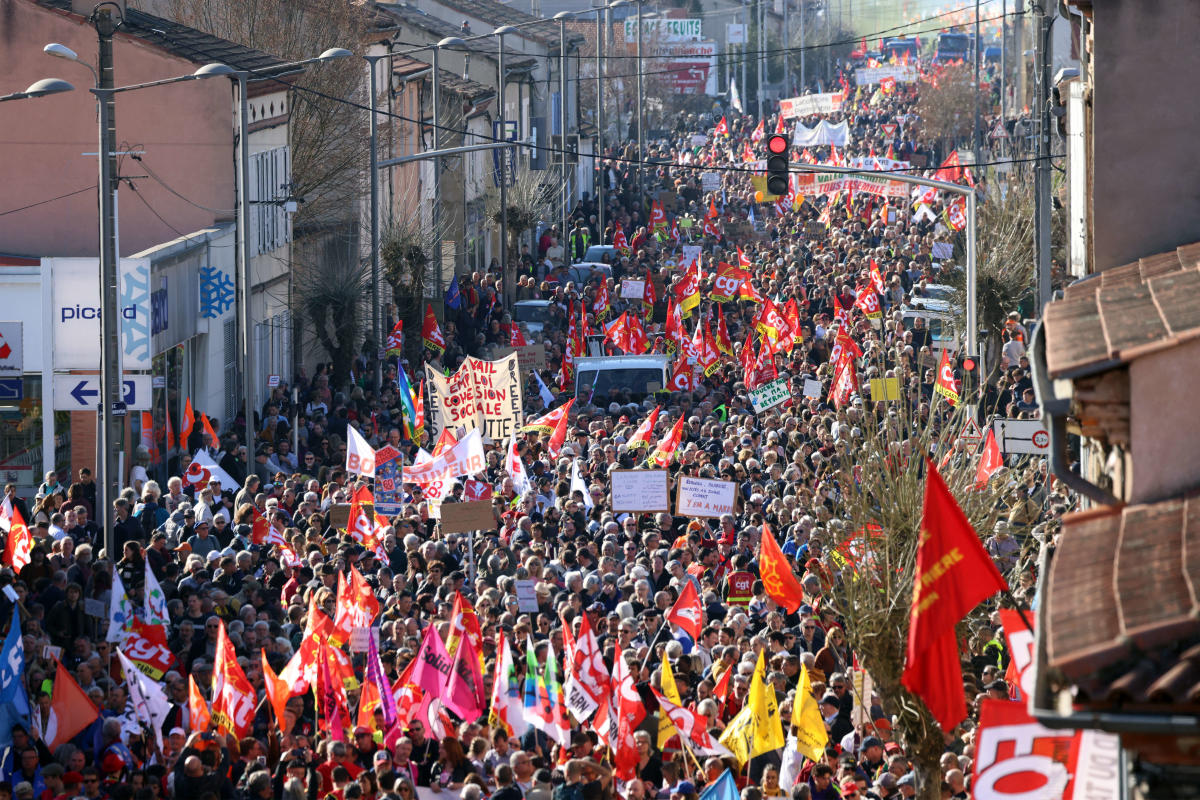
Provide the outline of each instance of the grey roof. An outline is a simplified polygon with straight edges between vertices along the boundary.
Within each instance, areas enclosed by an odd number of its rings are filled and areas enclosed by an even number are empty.
[[[476,18],[495,26],[507,25],[518,26],[519,34],[544,44],[553,49],[557,49],[559,39],[558,24],[552,19],[546,18],[542,19],[532,16],[496,0],[434,0],[440,5],[459,11],[465,15]],[[583,41],[583,36],[567,32],[567,42],[576,46]]]
[[[124,13],[124,22],[120,29],[121,33],[135,37],[171,54],[199,65],[216,62],[239,69],[263,73],[270,77],[272,67],[284,64],[284,60],[260,50],[244,46],[174,21],[150,14],[132,7],[127,7]],[[35,0],[40,6],[77,16],[82,16],[72,12],[70,0]]]
[[[458,27],[407,3],[377,3],[375,7],[378,15],[390,15],[393,19],[402,23],[429,32],[436,41],[447,37],[463,35]],[[472,41],[467,41],[465,49],[474,54],[481,54],[495,60],[497,50],[495,40],[479,39]],[[505,65],[507,70],[528,68],[538,62],[533,58],[508,58]],[[420,46],[420,42],[399,41],[396,45],[402,50],[409,46]]]

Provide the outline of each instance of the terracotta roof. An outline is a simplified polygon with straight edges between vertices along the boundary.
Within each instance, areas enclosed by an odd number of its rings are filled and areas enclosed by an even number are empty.
[[[461,96],[469,100],[475,100],[482,97],[495,94],[495,89],[472,80],[463,79],[460,75],[441,68],[439,72],[441,88]],[[393,60],[393,73],[402,78],[431,68],[431,64],[405,56],[395,56]]]
[[[257,49],[244,46],[174,21],[150,14],[130,6],[126,8],[118,35],[127,35],[149,43],[164,51],[195,64],[222,63],[241,70],[260,71],[267,77],[271,77],[270,67],[285,64],[284,60]],[[78,17],[71,9],[71,0],[36,0],[39,5]],[[296,67],[287,72],[299,71]]]
[[[1066,517],[1046,585],[1046,646],[1049,665],[1059,670],[1078,687],[1075,702],[1088,707],[1164,703],[1200,706],[1200,495],[1137,506],[1107,507]]]
[[[1195,243],[1090,276],[1068,287],[1063,298],[1048,305],[1044,313],[1047,347],[1046,359],[1050,376],[1070,378],[1107,370],[1145,354],[1174,345],[1200,334],[1200,243]]]

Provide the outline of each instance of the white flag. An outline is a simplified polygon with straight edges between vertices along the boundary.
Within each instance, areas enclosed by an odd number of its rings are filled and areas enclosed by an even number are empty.
[[[517,452],[518,434],[514,431],[508,448],[505,467],[514,484],[514,488],[518,495],[522,495],[534,488],[527,474],[522,460]]]
[[[5,495],[4,499],[0,505],[0,530],[7,532],[10,530],[13,513],[13,508],[10,496]]]
[[[589,511],[594,507],[594,503],[590,496],[588,488],[582,479],[578,465],[578,459],[572,460],[570,490],[572,494],[576,491],[580,491],[583,495],[585,507]]]
[[[130,701],[133,707],[136,719],[144,723],[153,729],[158,745],[162,748],[162,728],[171,710],[171,705],[162,688],[156,682],[140,671],[121,650],[116,649],[125,677]]]
[[[169,617],[165,600],[165,596],[151,568],[148,559],[145,563],[145,579],[144,594],[145,598],[144,619],[147,624],[164,625],[169,625]]]
[[[745,113],[737,82],[735,81],[731,81],[730,86],[730,106],[740,114],[744,114]]]
[[[552,405],[555,399],[553,394],[546,385],[536,370],[533,373],[539,388],[539,395],[543,402],[545,409]]]
[[[112,585],[110,603],[109,623],[106,641],[119,644],[123,642],[134,621],[135,610],[125,591],[119,573],[114,569],[112,579]]]
[[[348,473],[374,478],[375,474],[375,451],[353,427],[348,425],[347,429],[348,437],[347,445],[346,468]]]
[[[240,484],[221,468],[213,458],[203,448],[195,452],[189,465],[182,476],[185,483],[202,489],[207,488],[210,480],[218,480],[222,491],[238,490]]]

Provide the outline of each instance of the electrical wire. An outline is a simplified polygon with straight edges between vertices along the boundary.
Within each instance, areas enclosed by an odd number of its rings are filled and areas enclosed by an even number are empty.
[[[172,195],[194,207],[215,214],[231,214],[235,213],[236,209],[218,209],[207,207],[188,198],[173,188],[162,179],[146,162],[144,156],[131,153],[130,157],[134,160],[138,162],[142,169],[146,171],[150,178],[157,182]]]
[[[97,189],[97,184],[92,185],[68,193],[44,200],[36,202],[20,207],[0,212],[0,217],[16,213],[47,204],[93,190]]]

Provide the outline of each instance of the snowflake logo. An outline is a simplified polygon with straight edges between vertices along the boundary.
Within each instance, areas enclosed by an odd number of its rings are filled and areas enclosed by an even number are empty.
[[[234,283],[229,274],[210,266],[200,268],[200,294],[201,314],[203,318],[212,319],[219,318],[233,305],[235,296],[235,288]]]

